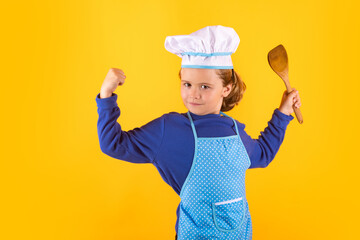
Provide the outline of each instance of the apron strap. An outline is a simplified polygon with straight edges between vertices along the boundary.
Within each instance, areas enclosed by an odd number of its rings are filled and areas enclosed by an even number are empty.
[[[197,135],[195,127],[191,116],[188,110],[187,114],[190,120],[191,124],[191,125],[195,139],[196,141],[197,139]]]
[[[233,120],[236,130],[237,135],[240,137],[238,129],[237,124],[235,120],[236,119],[234,119],[230,116],[221,111],[220,110],[220,114],[221,114],[230,118]]]

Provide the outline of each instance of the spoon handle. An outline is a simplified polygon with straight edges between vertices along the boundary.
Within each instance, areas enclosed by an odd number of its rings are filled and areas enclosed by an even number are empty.
[[[294,111],[296,116],[299,123],[302,124],[303,122],[303,118],[299,108],[296,108],[294,105],[293,107]]]
[[[289,94],[292,90],[288,77],[288,74],[283,74],[279,76],[283,79],[283,80],[285,84],[287,91]],[[303,122],[303,118],[301,113],[300,108],[296,108],[293,104],[293,109],[295,113],[297,119],[300,124],[304,123]]]

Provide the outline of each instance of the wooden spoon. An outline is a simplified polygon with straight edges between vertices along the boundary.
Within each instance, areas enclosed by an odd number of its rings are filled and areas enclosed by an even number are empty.
[[[288,92],[289,94],[292,90],[289,80],[288,75],[288,58],[287,53],[284,47],[281,44],[269,51],[268,56],[268,60],[269,64],[275,73],[280,76],[280,77],[284,82]],[[299,108],[297,108],[293,106],[294,111],[298,121],[301,125],[303,122],[303,118]]]

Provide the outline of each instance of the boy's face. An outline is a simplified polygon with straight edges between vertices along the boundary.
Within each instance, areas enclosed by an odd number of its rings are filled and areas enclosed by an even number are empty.
[[[224,96],[225,97],[230,93],[231,89],[231,84],[223,88],[222,80],[218,77],[216,73],[216,69],[181,68],[181,96],[184,104],[187,109],[191,112],[198,115],[215,114],[219,114],[221,107]]]

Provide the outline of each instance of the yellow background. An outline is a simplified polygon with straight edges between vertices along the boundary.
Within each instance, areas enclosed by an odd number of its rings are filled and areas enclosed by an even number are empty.
[[[253,223],[253,239],[359,239],[359,157],[358,153],[359,121],[359,1],[316,1],[312,0],[296,1],[98,1],[65,1],[4,1],[0,10],[1,30],[1,180],[1,239],[100,239],[104,240],[125,239],[175,239],[176,207],[181,199],[162,179],[154,166],[149,164],[134,164],[114,159],[101,152],[97,134],[97,109],[95,98],[109,69],[113,67],[122,69],[127,77],[124,85],[116,89],[121,115],[118,121],[125,131],[139,127],[169,111],[186,112],[181,99],[178,75],[182,59],[164,50],[165,36],[187,34],[209,25],[220,25],[233,27],[241,38],[240,45],[232,57],[235,68],[247,86],[243,101],[227,114],[246,124],[245,131],[256,139],[267,125],[275,108],[279,106],[285,86],[281,79],[273,72],[267,62],[267,51],[282,43],[288,52],[290,84],[300,92],[304,124],[299,124],[295,118],[288,126],[284,141],[272,163],[266,169],[248,169],[246,181],[247,195]]]

